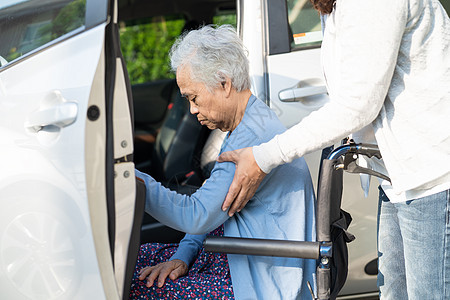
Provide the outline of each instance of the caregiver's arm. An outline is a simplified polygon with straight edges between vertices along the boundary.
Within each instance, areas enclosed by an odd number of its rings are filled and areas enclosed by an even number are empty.
[[[204,234],[209,232],[221,225],[228,219],[228,215],[221,210],[221,206],[233,177],[235,166],[231,163],[218,163],[213,170],[210,177],[197,192],[190,196],[179,194],[164,187],[150,176],[136,170],[136,176],[144,180],[146,185],[146,201],[145,210],[161,223],[180,231],[192,234]]]
[[[268,173],[278,165],[289,162],[308,153],[321,149],[370,124],[378,115],[386,97],[396,64],[400,44],[407,20],[407,1],[397,1],[393,2],[389,0],[369,1],[348,0],[337,3],[337,9],[334,14],[335,22],[336,41],[335,48],[336,58],[332,63],[331,72],[335,72],[334,78],[330,92],[330,101],[325,105],[282,134],[276,136],[269,142],[253,147],[252,155],[257,164],[243,163],[248,159],[249,152],[236,150],[234,154],[223,153],[218,161],[232,161],[236,163],[237,169],[229,192],[223,205],[225,210],[233,203],[229,211],[231,215],[254,195],[246,190],[255,191],[255,187],[260,181],[252,179],[247,174],[255,174]]]
[[[237,169],[225,200],[222,206],[222,210],[225,211],[229,210],[228,213],[230,217],[236,212],[240,212],[240,211],[254,195],[260,184],[266,175],[259,167],[256,162],[253,155],[253,151],[251,147],[240,149],[223,153],[218,159],[219,162],[230,161],[236,164]],[[235,198],[237,200],[232,203]]]

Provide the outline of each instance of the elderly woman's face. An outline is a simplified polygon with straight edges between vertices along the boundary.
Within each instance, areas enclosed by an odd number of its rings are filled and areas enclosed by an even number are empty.
[[[236,104],[225,97],[226,93],[222,87],[219,87],[213,90],[212,93],[208,90],[204,83],[192,80],[190,74],[190,69],[187,67],[180,67],[177,71],[177,83],[183,96],[187,98],[190,104],[190,112],[195,115],[200,123],[207,126],[210,130],[218,128],[223,131],[231,130],[235,115]]]

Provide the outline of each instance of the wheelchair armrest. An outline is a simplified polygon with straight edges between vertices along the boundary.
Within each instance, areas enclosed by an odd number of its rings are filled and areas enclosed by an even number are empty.
[[[205,251],[212,252],[217,252],[233,254],[240,254],[265,256],[288,257],[311,259],[318,259],[321,253],[321,244],[317,242],[296,241],[286,240],[260,239],[247,238],[227,237],[208,236],[204,242]]]

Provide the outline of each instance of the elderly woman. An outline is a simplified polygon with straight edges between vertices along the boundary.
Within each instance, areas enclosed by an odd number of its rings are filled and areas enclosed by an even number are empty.
[[[163,224],[187,233],[179,245],[146,244],[141,247],[130,296],[134,299],[150,298],[167,299],[181,298],[248,299],[307,299],[309,292],[306,281],[314,283],[315,261],[292,258],[217,254],[207,253],[201,248],[207,232],[224,236],[315,241],[314,193],[308,168],[304,160],[300,158],[291,163],[278,167],[266,176],[249,205],[231,217],[220,208],[233,179],[235,168],[233,163],[216,163],[209,178],[198,191],[190,196],[178,194],[165,188],[148,175],[136,170],[136,176],[144,180],[147,188],[146,211]],[[231,26],[216,27],[206,26],[180,37],[171,50],[171,62],[181,93],[189,100],[191,113],[197,116],[199,122],[211,129],[218,129],[228,132],[220,152],[256,145],[269,140],[285,130],[275,114],[261,101],[251,94],[247,60],[242,43]]]

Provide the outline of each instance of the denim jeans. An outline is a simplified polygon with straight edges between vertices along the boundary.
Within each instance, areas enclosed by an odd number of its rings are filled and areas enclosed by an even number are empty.
[[[450,299],[450,238],[449,212],[450,190],[445,191],[425,197],[401,203],[391,203],[384,193],[380,188],[380,194],[378,216],[378,251],[379,263],[378,284],[381,299],[393,299],[397,300],[408,299],[426,300],[431,299]]]

